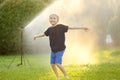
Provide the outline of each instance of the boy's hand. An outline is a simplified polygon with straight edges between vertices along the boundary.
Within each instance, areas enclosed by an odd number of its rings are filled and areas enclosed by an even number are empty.
[[[34,40],[36,40],[38,38],[44,37],[46,35],[44,34],[39,35],[41,34],[37,35],[34,36]]]
[[[89,29],[85,27],[84,29],[87,33],[89,30]]]
[[[34,37],[34,40],[36,40],[36,37]]]
[[[35,41],[37,37],[37,36],[35,34],[34,39]]]

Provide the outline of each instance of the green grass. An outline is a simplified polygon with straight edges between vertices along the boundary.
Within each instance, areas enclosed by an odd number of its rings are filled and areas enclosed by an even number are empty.
[[[41,55],[39,54],[37,55],[25,55],[25,57],[23,61],[24,65],[20,66],[18,66],[16,65],[20,63],[20,57],[18,54],[16,57],[12,55],[10,56],[0,56],[0,80],[56,80],[56,78],[50,66],[49,61],[49,54],[45,54]],[[71,78],[66,80],[120,80],[120,62],[120,58],[119,48],[118,50],[112,49],[108,50],[101,50],[99,54],[102,55],[99,58],[99,60],[102,62],[98,64],[86,64],[82,65],[78,64],[70,65],[65,65],[65,67],[70,77]],[[60,76],[61,76],[60,80],[65,80],[61,72],[60,71]],[[8,70],[8,67],[9,65],[14,58],[15,58],[14,62],[12,64],[9,68]],[[30,64],[30,65],[28,64],[27,59],[29,60]]]

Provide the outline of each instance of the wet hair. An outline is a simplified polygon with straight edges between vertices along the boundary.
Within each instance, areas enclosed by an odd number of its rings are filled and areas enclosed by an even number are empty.
[[[50,14],[50,16],[54,15],[58,17],[60,17],[56,14]]]
[[[52,14],[48,17],[52,16],[56,16],[59,21],[59,16],[56,14]]]

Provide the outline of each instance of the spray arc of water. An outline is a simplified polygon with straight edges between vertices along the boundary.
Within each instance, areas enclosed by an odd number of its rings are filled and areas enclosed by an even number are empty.
[[[48,43],[49,45],[48,38],[43,38],[36,41],[33,41],[33,37],[35,34],[42,33],[47,29],[49,25],[48,18],[50,14],[54,13],[60,16],[60,23],[66,24],[70,26],[71,25],[75,25],[79,26],[80,24],[84,24],[89,22],[89,20],[82,18],[81,14],[84,9],[84,0],[58,0],[49,6],[33,19],[25,28],[24,37],[25,35],[25,43],[27,48],[32,51],[36,53],[48,53],[49,49],[50,49]],[[93,58],[93,54],[91,54],[93,51],[94,46],[95,48],[96,40],[96,36],[92,34],[92,35],[87,33],[83,31],[77,30],[73,30],[75,31],[69,31],[66,35],[66,46],[67,46],[63,60],[64,60],[64,64],[70,64],[75,63],[73,64],[91,63],[95,63],[95,59]],[[91,24],[90,26],[92,26]],[[46,51],[48,52],[45,52]]]

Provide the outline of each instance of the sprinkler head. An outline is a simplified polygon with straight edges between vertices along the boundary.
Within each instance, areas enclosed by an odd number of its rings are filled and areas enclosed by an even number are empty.
[[[24,27],[22,27],[18,28],[22,31],[24,30]]]

